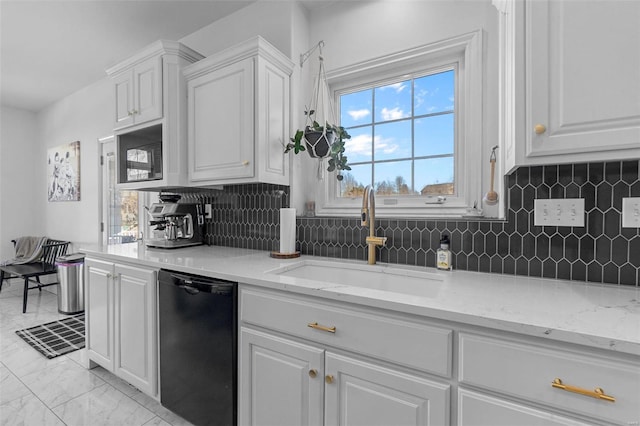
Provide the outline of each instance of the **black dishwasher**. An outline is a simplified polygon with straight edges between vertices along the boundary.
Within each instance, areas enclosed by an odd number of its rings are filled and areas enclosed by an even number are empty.
[[[235,425],[237,406],[236,398],[237,374],[237,283],[162,269],[159,273],[159,308],[160,384],[162,405],[196,425]]]

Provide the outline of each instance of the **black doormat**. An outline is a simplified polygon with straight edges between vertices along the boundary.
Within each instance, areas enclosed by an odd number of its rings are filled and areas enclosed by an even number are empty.
[[[84,312],[74,316],[17,331],[15,333],[31,346],[47,358],[51,359],[82,348],[85,346],[85,331]]]

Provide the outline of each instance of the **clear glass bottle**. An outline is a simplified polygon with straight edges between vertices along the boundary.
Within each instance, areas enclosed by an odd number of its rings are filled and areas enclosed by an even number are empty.
[[[450,249],[449,251],[450,241],[448,235],[444,234],[440,241],[440,248],[437,249],[436,262],[437,269],[444,270],[452,270],[451,258],[452,258]]]

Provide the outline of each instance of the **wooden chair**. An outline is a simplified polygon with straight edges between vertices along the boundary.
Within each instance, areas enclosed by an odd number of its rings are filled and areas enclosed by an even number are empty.
[[[0,292],[5,279],[14,278],[20,278],[24,279],[23,301],[23,313],[26,313],[27,299],[28,291],[38,288],[40,292],[44,286],[45,287],[59,284],[59,282],[55,282],[43,284],[40,280],[41,276],[49,275],[57,273],[57,268],[55,262],[57,258],[66,254],[70,242],[50,239],[48,239],[42,247],[43,251],[42,256],[39,261],[31,263],[0,266]],[[35,283],[37,285],[29,288],[29,282]],[[15,246],[15,240],[12,241]]]

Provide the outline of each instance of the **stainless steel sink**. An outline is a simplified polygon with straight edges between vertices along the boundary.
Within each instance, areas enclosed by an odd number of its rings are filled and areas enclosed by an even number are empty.
[[[336,261],[314,260],[303,260],[282,267],[267,271],[267,273],[330,284],[334,284],[388,292],[405,294],[426,297],[433,297],[437,295],[443,283],[444,278],[440,273],[421,271],[400,266],[383,265],[379,264],[373,265]]]

